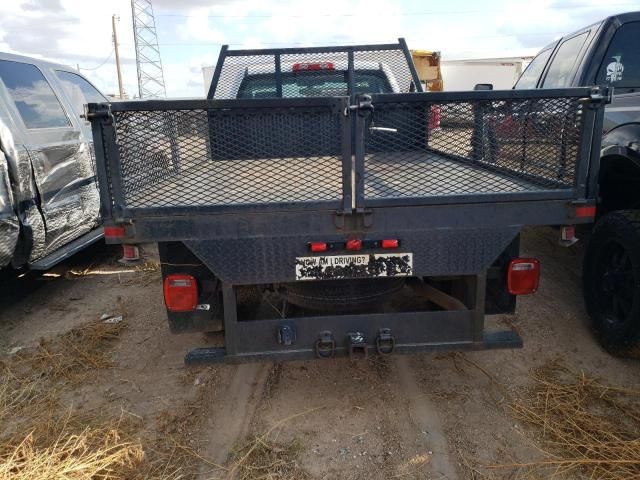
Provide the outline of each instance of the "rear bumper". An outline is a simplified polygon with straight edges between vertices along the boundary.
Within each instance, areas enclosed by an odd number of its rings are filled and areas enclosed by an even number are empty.
[[[283,361],[317,359],[315,349],[298,349],[286,351],[270,351],[250,352],[235,354],[227,354],[225,347],[218,348],[196,348],[187,353],[185,357],[185,364],[192,365],[215,363],[241,363],[265,361]],[[415,343],[397,344],[393,354],[405,354],[441,351],[462,351],[500,349],[513,349],[522,348],[523,343],[521,338],[515,331],[493,331],[485,332],[481,341],[477,342],[449,342]],[[348,356],[348,347],[341,346],[336,348],[335,357],[341,357]],[[368,345],[368,354],[377,353],[375,345]]]

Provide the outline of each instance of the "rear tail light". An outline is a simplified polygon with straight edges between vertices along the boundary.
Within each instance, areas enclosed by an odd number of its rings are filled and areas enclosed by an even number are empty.
[[[121,239],[125,237],[125,228],[121,226],[104,226],[104,236],[106,240],[116,240]]]
[[[540,267],[540,263],[537,259],[531,258],[518,258],[513,260],[509,263],[507,277],[507,289],[511,295],[525,295],[535,293],[539,287]]]
[[[348,239],[345,244],[345,248],[348,250],[361,250],[362,248],[362,240],[360,239]]]
[[[325,242],[312,242],[309,244],[309,248],[311,252],[324,252],[328,250],[328,244]]]
[[[381,247],[384,249],[394,249],[399,247],[399,240],[395,239],[385,239],[381,241]]]
[[[182,274],[171,274],[164,278],[164,297],[166,308],[172,312],[183,312],[192,311],[196,309],[198,298],[198,292],[196,280],[193,276]]]
[[[335,70],[335,65],[331,62],[320,62],[310,63],[304,62],[306,63],[296,63],[292,65],[292,71],[296,72],[299,71],[309,71],[330,70]]]

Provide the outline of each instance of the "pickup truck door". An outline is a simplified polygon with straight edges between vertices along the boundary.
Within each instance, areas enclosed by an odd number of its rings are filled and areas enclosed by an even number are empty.
[[[19,172],[23,175],[32,174],[35,186],[36,202],[43,220],[42,231],[33,230],[33,247],[29,260],[34,260],[51,252],[92,229],[97,222],[97,213],[93,213],[91,209],[97,209],[97,203],[94,198],[86,198],[86,186],[95,184],[91,162],[82,159],[90,159],[89,148],[86,142],[82,142],[82,133],[78,123],[64,106],[44,72],[31,63],[0,60],[0,77],[11,101],[9,108],[16,123],[22,131],[23,144],[27,151],[31,166],[31,172]]]

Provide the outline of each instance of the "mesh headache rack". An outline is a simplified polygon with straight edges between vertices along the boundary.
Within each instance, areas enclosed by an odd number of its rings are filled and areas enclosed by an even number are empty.
[[[312,97],[352,96],[358,93],[406,93],[414,91],[421,92],[422,88],[405,40],[401,37],[396,44],[267,49],[251,50],[229,50],[228,45],[222,46],[207,99]]]

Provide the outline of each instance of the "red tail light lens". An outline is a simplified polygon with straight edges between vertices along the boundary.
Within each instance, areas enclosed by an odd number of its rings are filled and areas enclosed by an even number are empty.
[[[362,240],[360,239],[350,239],[346,241],[345,248],[348,250],[361,250],[362,248]]]
[[[537,259],[531,258],[519,258],[511,260],[508,268],[507,279],[507,289],[511,295],[525,295],[535,293],[539,287],[540,267],[540,263]]]
[[[324,62],[308,63],[296,63],[292,65],[292,71],[296,72],[299,71],[308,71],[329,70],[334,70],[335,68],[334,63],[330,62]]]
[[[172,312],[183,312],[192,311],[196,309],[198,298],[198,292],[196,280],[193,276],[182,274],[171,274],[164,278],[164,297],[166,308]]]
[[[309,244],[310,251],[313,252],[323,252],[327,251],[328,247],[327,243],[323,242],[313,242]]]
[[[125,237],[125,228],[120,226],[104,226],[104,235],[105,239],[121,239]]]
[[[394,249],[399,247],[399,240],[395,239],[385,239],[381,241],[381,247],[384,249]]]
[[[592,218],[596,216],[596,206],[580,206],[575,208],[575,216],[578,218]]]

